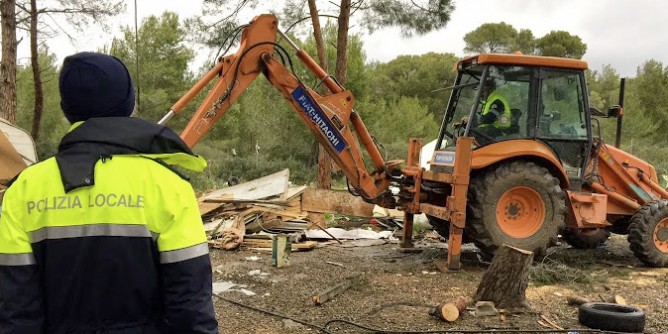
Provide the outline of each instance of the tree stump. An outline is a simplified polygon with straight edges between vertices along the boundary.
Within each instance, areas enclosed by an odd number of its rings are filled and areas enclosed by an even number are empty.
[[[533,252],[524,250],[503,244],[497,251],[490,266],[484,274],[474,297],[474,301],[492,301],[497,308],[519,308],[523,307],[530,308],[526,300],[525,293],[528,283],[532,260],[533,256]]]

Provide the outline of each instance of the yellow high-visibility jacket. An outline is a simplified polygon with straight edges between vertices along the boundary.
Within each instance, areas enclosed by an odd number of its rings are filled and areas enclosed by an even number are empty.
[[[482,114],[480,127],[485,127],[492,126],[498,129],[508,129],[511,125],[512,114],[507,99],[495,91],[487,97]]]
[[[0,333],[218,333],[211,297],[211,268],[206,239],[193,190],[187,180],[169,166],[176,165],[200,171],[207,165],[203,159],[193,154],[173,131],[136,118],[94,118],[76,126],[63,138],[57,155],[24,170],[6,191],[2,204],[0,225]]]

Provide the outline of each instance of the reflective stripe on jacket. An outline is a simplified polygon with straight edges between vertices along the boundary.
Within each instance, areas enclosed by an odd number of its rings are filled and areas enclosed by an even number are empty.
[[[104,156],[93,163],[94,185],[74,188],[66,193],[57,158],[52,158],[27,168],[5,192],[0,221],[0,333],[218,333],[211,297],[211,268],[206,240],[193,190],[189,183],[169,168],[153,159],[157,156],[168,158],[168,152],[155,155],[138,153]],[[202,164],[201,158],[185,153],[177,159],[189,159],[193,165]]]

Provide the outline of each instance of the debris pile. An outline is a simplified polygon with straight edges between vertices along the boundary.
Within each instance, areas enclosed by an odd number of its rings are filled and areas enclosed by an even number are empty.
[[[401,225],[397,219],[400,214],[395,210],[389,211],[365,202],[347,192],[311,188],[304,186],[289,186],[289,170],[286,170],[244,183],[208,192],[198,198],[200,213],[212,247],[231,250],[242,246],[267,250],[271,249],[273,236],[280,234],[287,235],[290,239],[293,251],[307,250],[315,247],[315,241],[300,242],[306,239],[355,239],[368,238],[355,231],[355,237],[346,237],[335,231],[326,228],[324,214],[340,214],[363,218],[366,222],[381,228],[399,229]],[[376,233],[372,231],[361,231],[367,234]],[[386,231],[389,236],[391,231]]]

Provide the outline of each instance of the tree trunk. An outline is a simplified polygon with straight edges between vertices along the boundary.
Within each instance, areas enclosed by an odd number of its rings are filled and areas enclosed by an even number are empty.
[[[347,62],[347,56],[348,34],[350,14],[351,0],[341,0],[340,14],[338,20],[337,45],[337,57],[335,75],[341,85],[345,85],[346,80]]]
[[[37,11],[36,0],[31,0],[31,10],[30,33],[31,63],[33,75],[34,87],[34,96],[35,100],[33,121],[31,134],[34,140],[38,140],[39,136],[40,127],[43,111],[43,87],[41,79],[41,71],[39,62],[38,39],[38,32],[37,28],[38,20],[38,15]]]
[[[320,26],[319,17],[316,5],[315,0],[308,0],[309,7],[313,28],[313,35],[315,40],[317,52],[320,64],[324,71],[328,72],[327,58],[324,47],[324,43]],[[321,144],[318,144],[318,164],[317,187],[323,189],[331,189],[331,166],[332,160]],[[327,93],[327,89],[323,84],[323,95]]]
[[[15,0],[2,0],[1,10],[2,52],[2,56],[0,62],[0,116],[14,125],[16,122],[16,59],[17,55],[16,26],[16,17]]]
[[[497,308],[508,308],[529,307],[524,294],[528,284],[533,254],[532,252],[506,245],[502,245],[496,252],[491,264],[485,273],[479,285],[474,298],[475,301],[490,301],[494,302]]]

